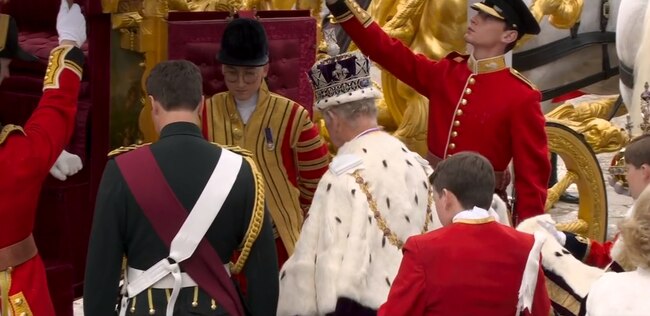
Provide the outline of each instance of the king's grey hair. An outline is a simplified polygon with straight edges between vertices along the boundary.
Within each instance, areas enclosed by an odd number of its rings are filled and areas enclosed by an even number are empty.
[[[360,117],[365,117],[376,118],[378,110],[375,104],[375,98],[370,98],[368,99],[363,99],[329,107],[326,111],[334,111],[348,121],[353,121]]]

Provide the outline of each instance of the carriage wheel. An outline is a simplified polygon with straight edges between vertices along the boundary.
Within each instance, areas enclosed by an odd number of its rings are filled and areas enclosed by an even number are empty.
[[[578,189],[580,200],[578,214],[579,221],[573,224],[574,229],[567,229],[580,231],[580,226],[586,226],[586,231],[580,232],[592,239],[602,241],[606,238],[607,226],[607,199],[605,181],[598,161],[594,153],[582,135],[579,134],[569,127],[556,120],[547,119],[546,128],[549,150],[559,156],[564,161],[567,171],[564,177],[549,190],[545,207],[547,211],[556,203],[570,184],[575,183]]]

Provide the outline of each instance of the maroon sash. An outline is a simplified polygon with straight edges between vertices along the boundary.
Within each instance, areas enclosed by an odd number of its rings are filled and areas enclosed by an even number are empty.
[[[149,147],[147,146],[116,157],[116,162],[132,194],[158,235],[169,249],[174,238],[187,218],[189,213],[176,197],[159,167]],[[224,268],[221,259],[211,245],[203,238],[192,256],[179,264],[198,285],[220,304],[231,316],[244,316],[244,310],[235,286]]]

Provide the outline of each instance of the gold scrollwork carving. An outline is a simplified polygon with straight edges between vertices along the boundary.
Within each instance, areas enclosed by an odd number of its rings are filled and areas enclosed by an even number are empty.
[[[545,205],[545,211],[549,211],[552,207],[559,199],[562,194],[567,190],[567,188],[579,178],[577,174],[571,171],[567,171],[564,177],[557,182],[552,188],[548,189],[547,195],[547,199]]]
[[[601,171],[598,161],[589,149],[589,146],[582,141],[578,134],[569,127],[565,126],[562,121],[555,121],[550,119],[546,128],[548,139],[549,150],[558,154],[565,164],[570,178],[565,181],[572,182],[576,184],[580,193],[580,203],[578,211],[578,217],[590,224],[586,235],[591,238],[602,241],[605,237],[606,227],[607,213],[606,190]]]
[[[610,96],[603,98],[584,101],[576,104],[566,103],[558,107],[546,115],[547,119],[558,120],[584,136],[587,141],[595,153],[612,152],[619,150],[629,142],[629,135],[623,130],[617,127],[610,122],[604,119],[610,113],[618,96]]]
[[[569,232],[580,235],[586,235],[588,232],[589,224],[585,221],[581,219],[578,219],[573,221],[560,223],[556,224],[556,228],[560,231],[567,232]]]

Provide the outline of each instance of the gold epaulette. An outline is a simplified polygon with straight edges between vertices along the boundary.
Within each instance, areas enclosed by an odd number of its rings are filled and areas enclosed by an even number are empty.
[[[517,78],[533,89],[536,90],[538,90],[537,86],[533,83],[531,81],[516,70],[512,68],[510,68],[510,72]]]
[[[22,127],[17,125],[9,124],[4,126],[0,132],[0,145],[4,143],[4,142],[7,138],[12,132],[21,132],[22,134],[26,134],[25,133]]]
[[[108,155],[109,159],[119,155],[136,149],[142,147],[150,145],[152,143],[145,143],[143,144],[134,144],[127,146],[122,146],[109,152]]]
[[[216,145],[224,149],[226,149],[233,152],[245,157],[253,157],[253,153],[250,151],[246,149],[242,148],[238,146],[227,145],[217,144],[219,143],[212,142],[212,144]]]

